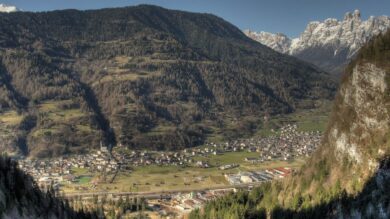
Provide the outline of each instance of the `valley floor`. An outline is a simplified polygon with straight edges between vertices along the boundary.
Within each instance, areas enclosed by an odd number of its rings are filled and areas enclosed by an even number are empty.
[[[319,145],[329,111],[329,106],[312,110],[301,111],[288,115],[270,117],[252,137],[228,141],[220,141],[218,136],[210,136],[208,143],[198,147],[172,152],[142,151],[134,151],[124,147],[115,147],[112,151],[104,146],[99,150],[85,155],[81,155],[51,159],[27,159],[19,160],[19,167],[33,176],[41,187],[46,190],[49,186],[54,185],[59,195],[72,199],[79,198],[87,204],[95,197],[108,197],[117,202],[119,197],[136,198],[144,198],[148,200],[149,209],[158,206],[153,212],[166,213],[177,213],[181,215],[204,204],[204,202],[238,189],[249,189],[266,181],[282,178],[286,175],[290,174],[304,164],[306,159]]]
[[[137,167],[130,173],[119,173],[112,183],[108,182],[96,184],[93,183],[93,179],[99,176],[97,174],[90,173],[85,169],[74,169],[75,175],[77,182],[70,184],[64,184],[61,188],[65,194],[78,193],[76,194],[95,192],[154,192],[183,191],[207,189],[226,187],[231,187],[231,186],[224,175],[236,174],[240,172],[255,171],[281,167],[296,168],[300,167],[304,162],[304,158],[299,158],[288,161],[271,161],[260,164],[251,164],[244,161],[245,157],[253,157],[258,153],[254,152],[230,152],[230,153],[218,156],[214,158],[205,158],[208,160],[217,160],[222,163],[233,160],[240,166],[235,168],[226,170],[221,170],[217,167],[206,168],[167,166],[156,166],[156,165]],[[108,174],[107,178],[111,178],[113,176]]]

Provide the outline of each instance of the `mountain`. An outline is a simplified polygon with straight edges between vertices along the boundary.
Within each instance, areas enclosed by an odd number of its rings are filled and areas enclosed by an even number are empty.
[[[100,144],[122,145],[137,149],[172,150],[201,144],[208,138],[233,138],[251,134],[257,128],[261,126],[261,119],[264,112],[272,115],[291,112],[295,110],[317,107],[323,100],[334,98],[335,84],[328,74],[311,65],[289,56],[280,54],[248,38],[237,28],[224,20],[213,15],[176,11],[148,5],[141,6],[85,11],[69,10],[34,13],[30,12],[0,13],[0,122],[0,147],[10,152],[43,157],[74,153],[84,153]]]
[[[288,54],[291,46],[291,42],[292,40],[287,36],[281,33],[277,33],[275,34],[267,32],[262,31],[258,33],[252,31],[248,29],[243,31],[247,36],[281,53]]]
[[[268,215],[272,218],[390,218],[390,212],[390,64],[390,30],[385,34],[377,37],[362,48],[347,68],[334,103],[333,111],[321,146],[300,170],[285,180],[265,184],[249,193],[241,192],[210,203],[205,208],[204,214],[196,210],[189,218],[264,218]]]
[[[9,219],[20,218],[18,219],[37,218],[65,219],[78,218],[99,218],[93,213],[85,213],[81,211],[80,212],[72,210],[67,203],[55,197],[52,192],[44,193],[41,191],[33,180],[32,177],[24,173],[17,168],[17,163],[13,161],[9,158],[1,154],[0,159],[0,218]]]
[[[19,11],[19,9],[17,7],[4,4],[0,4],[0,12],[5,12],[7,13]]]
[[[386,16],[375,17],[371,16],[368,20],[361,21],[360,11],[356,10],[352,13],[349,12],[345,14],[344,19],[340,21],[331,17],[321,22],[315,21],[308,24],[304,32],[298,38],[290,39],[282,34],[274,34],[263,32],[257,33],[249,30],[243,31],[246,35],[259,42],[274,49],[279,52],[292,55],[315,65],[328,72],[341,75],[343,69],[356,54],[359,49],[374,36],[384,32],[390,27],[390,18]]]

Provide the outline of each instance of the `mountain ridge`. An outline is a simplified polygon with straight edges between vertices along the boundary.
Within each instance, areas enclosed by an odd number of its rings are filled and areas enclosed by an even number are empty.
[[[329,18],[322,21],[315,21],[309,22],[306,28],[298,38],[291,39],[284,35],[280,36],[265,32],[258,33],[248,30],[244,31],[245,34],[253,39],[278,51],[287,54],[292,55],[315,65],[326,71],[339,75],[361,47],[373,37],[386,31],[390,26],[390,18],[386,16],[370,17],[366,21],[361,20],[360,10],[355,10],[353,13],[349,12],[346,13],[343,20],[338,20],[334,18]]]
[[[146,148],[160,150],[178,149],[201,144],[210,136],[221,138],[246,135],[253,131],[250,124],[262,124],[258,116],[266,112],[272,115],[291,112],[297,109],[316,107],[324,99],[330,99],[334,96],[335,84],[328,74],[295,58],[283,55],[246,37],[238,28],[213,15],[183,12],[154,6],[142,5],[132,7],[84,11],[70,10],[38,13],[26,12],[0,14],[0,56],[3,67],[0,75],[4,75],[3,91],[0,100],[2,107],[0,118],[7,126],[1,130],[4,148],[13,148],[16,153],[22,148],[33,156],[56,156],[72,153],[83,153],[103,143],[123,145],[138,149]],[[236,136],[223,136],[227,129]],[[26,130],[23,124],[30,124]],[[8,134],[11,129],[15,134]]]

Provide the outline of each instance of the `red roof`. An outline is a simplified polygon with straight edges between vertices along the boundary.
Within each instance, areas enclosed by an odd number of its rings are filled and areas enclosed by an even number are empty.
[[[290,173],[291,173],[291,169],[289,169],[282,167],[278,167],[280,168],[274,168],[277,170],[284,173],[284,175],[286,175]]]

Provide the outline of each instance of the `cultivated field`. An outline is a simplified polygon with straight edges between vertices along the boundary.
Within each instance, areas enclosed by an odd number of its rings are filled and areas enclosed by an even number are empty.
[[[93,182],[104,177],[95,174],[91,174],[85,169],[74,169],[74,173],[77,177],[77,183],[64,185],[63,190],[66,192],[91,192],[95,191],[132,192],[157,192],[173,190],[203,189],[219,187],[229,185],[224,176],[225,173],[235,173],[242,171],[258,170],[279,167],[286,167],[299,168],[304,162],[304,158],[290,161],[271,161],[258,164],[251,164],[244,161],[245,157],[255,157],[259,154],[255,152],[230,152],[220,155],[215,155],[207,157],[195,157],[194,160],[201,160],[207,162],[214,167],[208,168],[165,166],[150,165],[150,166],[135,167],[132,172],[124,173],[120,173],[115,179],[114,183],[108,183],[112,176],[106,176],[107,183],[100,183],[94,188],[92,188]],[[219,170],[218,165],[236,163],[240,165],[239,167],[227,170]]]

